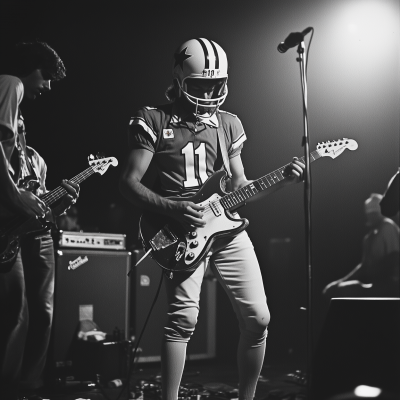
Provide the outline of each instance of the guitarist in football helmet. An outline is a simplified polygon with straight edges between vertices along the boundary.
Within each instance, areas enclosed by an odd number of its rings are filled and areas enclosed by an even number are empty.
[[[143,107],[132,116],[129,126],[129,155],[120,183],[121,193],[134,204],[146,210],[173,218],[187,231],[204,226],[205,208],[188,199],[201,188],[212,174],[223,166],[231,177],[230,184],[232,191],[250,183],[245,175],[240,153],[247,136],[237,115],[219,110],[227,95],[228,66],[225,52],[216,42],[200,38],[187,41],[176,50],[173,61],[173,82],[166,92],[169,104],[153,107]],[[184,366],[187,344],[195,328],[199,310],[199,300],[202,281],[207,267],[211,268],[228,295],[238,318],[241,335],[237,353],[239,372],[239,399],[253,399],[259,374],[263,363],[268,322],[270,318],[259,265],[251,242],[245,230],[236,235],[216,240],[205,258],[194,270],[171,273],[166,281],[169,308],[162,349],[162,387],[164,400],[176,400]],[[301,182],[305,165],[295,158],[286,171],[286,177],[273,191],[289,183]],[[151,190],[140,183],[149,166],[153,161],[158,171],[158,185]],[[179,201],[168,199],[172,196],[181,197]]]
[[[65,77],[65,68],[62,61],[54,50],[43,41],[17,44],[12,53],[1,67],[5,74],[0,75],[0,181],[1,185],[0,206],[0,222],[14,215],[22,215],[52,219],[66,210],[79,196],[79,186],[68,181],[63,181],[62,185],[67,192],[57,207],[49,211],[39,197],[46,192],[45,182],[47,167],[42,157],[32,148],[26,145],[24,123],[19,107],[23,98],[33,99],[50,90],[50,83]],[[48,229],[39,233],[32,233],[23,237],[20,250],[10,270],[0,274],[0,398],[14,399],[21,395],[38,399],[37,390],[43,385],[42,374],[45,364],[53,316],[54,260],[53,242]]]

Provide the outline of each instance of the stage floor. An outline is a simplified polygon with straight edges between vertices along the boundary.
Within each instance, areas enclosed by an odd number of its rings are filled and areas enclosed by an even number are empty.
[[[236,366],[232,362],[227,363],[215,360],[204,360],[202,361],[187,361],[182,381],[181,399],[190,398],[195,400],[208,399],[237,399],[238,376]],[[298,366],[286,364],[282,365],[271,365],[265,364],[260,375],[255,398],[256,400],[271,399],[299,400],[305,398],[305,386],[300,376],[296,373]],[[65,386],[61,386],[57,389],[42,395],[44,399],[55,400],[74,400],[81,399],[100,400],[133,399],[132,395],[128,397],[126,391],[120,396],[121,387],[110,388],[105,385],[97,386],[91,386],[89,382],[68,382]],[[134,391],[134,387],[138,385],[143,389],[144,400],[160,399],[160,385],[161,373],[159,363],[142,363],[137,366],[131,377],[131,392]]]

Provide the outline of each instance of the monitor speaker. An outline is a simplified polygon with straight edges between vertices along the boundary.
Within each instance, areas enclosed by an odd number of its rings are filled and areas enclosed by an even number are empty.
[[[87,319],[93,320],[99,330],[109,335],[118,331],[120,339],[129,339],[130,319],[130,279],[126,276],[131,266],[131,253],[126,251],[71,249],[61,249],[56,252],[54,314],[52,341],[49,351],[50,362],[57,366],[64,366],[71,362],[71,347],[76,338],[79,327],[80,320]]]
[[[216,308],[217,282],[213,275],[206,274],[201,291],[199,316],[195,331],[188,345],[187,352],[187,359],[207,359],[214,358],[216,354]],[[132,303],[132,326],[137,340],[143,328],[159,286],[163,271],[151,258],[147,256],[138,266],[133,268],[132,275],[133,280],[131,297]],[[162,283],[160,292],[139,345],[141,351],[138,362],[154,362],[160,360],[162,339],[167,315],[167,300],[165,288]],[[133,259],[139,260],[143,255],[143,251],[135,251]],[[165,275],[162,279],[169,279]]]
[[[358,386],[364,385],[377,388],[389,393],[400,395],[400,298],[336,298],[331,301],[325,322],[317,346],[313,363],[313,370],[311,388],[313,400],[321,400],[333,398],[342,394],[352,392]]]

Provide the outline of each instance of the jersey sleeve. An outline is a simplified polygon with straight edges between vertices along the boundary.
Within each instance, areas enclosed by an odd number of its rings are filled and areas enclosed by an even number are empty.
[[[155,152],[158,136],[157,121],[155,117],[151,111],[156,109],[149,107],[145,107],[138,110],[131,118],[129,123],[128,138],[129,149],[145,149],[150,151],[154,153]]]
[[[230,159],[240,154],[243,147],[243,144],[247,138],[242,124],[239,118],[234,114],[229,113],[221,110],[221,116],[227,141],[227,145],[228,155]]]
[[[18,107],[22,100],[24,94],[24,90],[23,85],[19,78],[13,76],[7,75],[2,75],[0,78],[0,124],[8,128],[15,134],[17,133],[18,121]]]

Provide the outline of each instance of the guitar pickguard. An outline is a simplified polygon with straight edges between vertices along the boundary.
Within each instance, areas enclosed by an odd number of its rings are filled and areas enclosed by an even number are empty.
[[[204,254],[204,250],[215,235],[219,237],[223,237],[239,228],[243,225],[243,220],[239,219],[228,218],[227,214],[221,205],[218,201],[222,196],[215,194],[198,205],[207,207],[207,210],[204,214],[203,218],[206,222],[206,226],[197,229],[190,233],[185,235],[187,244],[186,252],[183,260],[188,267],[195,263],[202,254]]]

